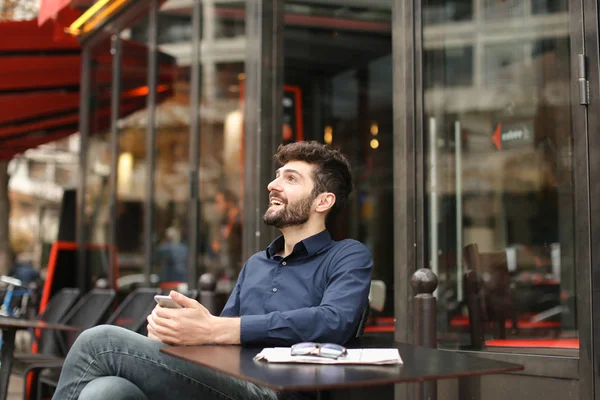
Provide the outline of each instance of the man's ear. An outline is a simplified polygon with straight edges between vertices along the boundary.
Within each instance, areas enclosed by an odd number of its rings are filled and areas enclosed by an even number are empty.
[[[335,194],[330,192],[326,192],[318,195],[316,201],[316,209],[314,209],[318,212],[328,212],[333,206],[335,204],[336,198]]]

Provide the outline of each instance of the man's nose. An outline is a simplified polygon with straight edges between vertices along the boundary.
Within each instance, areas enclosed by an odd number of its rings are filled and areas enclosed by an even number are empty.
[[[281,191],[281,187],[279,183],[279,180],[280,179],[276,178],[270,182],[267,187],[268,190],[271,191]]]

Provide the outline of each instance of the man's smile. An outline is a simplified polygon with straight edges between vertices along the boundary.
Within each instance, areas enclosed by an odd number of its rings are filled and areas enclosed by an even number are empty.
[[[270,196],[269,201],[270,199],[269,205],[270,207],[277,206],[281,206],[285,204],[285,201],[275,196]]]

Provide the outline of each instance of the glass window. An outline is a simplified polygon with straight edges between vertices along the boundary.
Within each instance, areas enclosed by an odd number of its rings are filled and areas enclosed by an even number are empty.
[[[165,288],[184,288],[180,285],[188,283],[188,226],[189,176],[190,95],[190,77],[192,26],[191,9],[185,11],[180,10],[174,15],[172,10],[161,10],[159,15],[161,19],[174,19],[178,22],[172,26],[189,32],[188,36],[173,37],[183,50],[170,52],[171,48],[166,46],[161,47],[161,51],[173,59],[163,58],[158,67],[158,72],[163,82],[159,82],[155,120],[156,133],[154,183],[154,224],[153,228],[154,260],[154,271],[158,276],[161,286]]]
[[[244,97],[246,45],[245,30],[245,1],[226,1],[216,0],[213,5],[205,5],[204,12],[205,51],[201,57],[203,75],[202,84],[202,102],[205,113],[201,114],[200,149],[200,181],[199,194],[201,206],[202,222],[200,231],[205,243],[201,248],[201,261],[206,270],[219,277],[218,291],[229,291],[234,283],[243,264],[242,251],[243,181],[244,177],[243,164],[243,101]]]
[[[352,238],[361,241],[370,248],[374,258],[373,279],[384,281],[387,289],[385,306],[374,314],[374,321],[393,332],[393,271],[394,259],[393,236],[393,179],[393,114],[391,35],[391,10],[377,2],[358,7],[313,2],[309,5],[286,1],[285,9],[286,19],[284,38],[284,126],[281,142],[305,139],[328,143],[344,152],[352,163],[355,188],[343,214],[328,228],[335,239]]]
[[[201,29],[202,36],[200,108],[199,151],[199,192],[200,210],[197,277],[204,272],[213,272],[219,279],[218,291],[230,291],[241,267],[241,229],[243,177],[243,125],[242,110],[245,51],[245,17],[244,2],[203,2]],[[192,8],[174,3],[162,6],[159,15],[159,38],[161,54],[159,58],[159,90],[156,118],[157,141],[156,146],[154,222],[153,243],[155,251],[153,270],[163,286],[176,282],[187,282],[188,232],[190,117],[192,50]],[[124,222],[141,234],[131,234],[121,240],[130,242],[124,247],[129,253],[127,258],[133,269],[142,269],[138,265],[143,259],[143,198],[145,194],[146,164],[145,146],[147,115],[142,109],[121,120],[122,130],[120,144],[119,172],[122,177],[119,181],[119,210]],[[124,79],[131,93],[137,93],[138,85],[145,85],[145,61],[140,59],[138,65],[130,65],[127,73],[136,77],[131,80]],[[147,37],[147,19],[131,29],[131,38],[145,42]],[[234,43],[220,39],[240,36],[240,40]]]
[[[147,117],[147,96],[148,92],[147,71],[148,65],[147,46],[147,18],[132,27],[131,32],[144,32],[143,36],[132,34],[130,40],[123,40],[123,56],[121,75],[121,89],[118,154],[117,161],[117,193],[116,228],[116,242],[119,254],[118,259],[119,275],[123,276],[131,274],[142,274],[144,270],[144,211],[146,195],[147,169],[146,141]]]
[[[244,79],[245,43],[245,1],[212,1],[203,3],[201,28],[203,33],[202,39],[200,105],[199,152],[199,179],[198,194],[200,205],[200,218],[198,230],[198,276],[205,272],[212,272],[218,279],[217,291],[228,292],[232,289],[242,265],[241,252],[243,188],[243,125],[242,108]],[[157,110],[158,126],[157,163],[157,204],[155,224],[157,240],[164,242],[165,235],[175,227],[181,234],[181,244],[187,246],[189,175],[189,146],[191,85],[192,49],[191,40],[178,42],[178,46],[161,46],[162,50],[174,58],[176,65],[174,92],[162,100]],[[186,24],[191,24],[191,8],[176,10],[179,18],[188,18]],[[174,8],[164,6],[160,14],[175,13]],[[238,37],[235,42],[221,39]]]
[[[475,0],[457,0],[453,1],[437,0],[425,0],[423,8],[423,20],[425,24],[430,25],[442,24],[463,21],[469,21],[473,19],[473,5]]]
[[[107,126],[100,132],[96,132],[90,137],[89,144],[87,172],[86,202],[87,236],[87,242],[99,244],[105,244],[109,242],[109,224],[110,218],[108,205],[110,198],[109,178],[110,174],[110,153],[109,149],[110,137]]]
[[[212,6],[205,6],[206,19],[204,20],[207,24],[204,28],[208,30],[207,38],[214,39],[226,39],[241,38],[245,37],[245,3],[244,1],[216,0]]]
[[[543,14],[563,12],[568,12],[568,0],[534,0],[531,2],[532,6],[532,14]]]
[[[158,17],[158,45],[164,44],[186,42],[190,42],[193,34],[191,20],[188,14],[190,11],[189,7],[182,9],[177,8],[177,3],[166,3]],[[147,17],[142,22],[135,25],[131,28],[131,39],[141,43],[147,42],[148,36]]]
[[[84,241],[86,245],[93,244],[95,248],[86,247],[87,255],[85,266],[89,274],[90,280],[86,283],[90,288],[99,278],[107,279],[111,264],[109,256],[110,236],[110,187],[109,183],[110,171],[110,136],[109,132],[111,116],[110,102],[112,63],[111,57],[109,52],[110,44],[108,39],[91,49],[92,59],[92,66],[90,72],[91,83],[89,96],[90,108],[88,147],[81,151],[87,151],[86,182],[84,203],[85,233]]]
[[[427,65],[440,65],[444,68],[429,69],[423,72],[429,74],[425,77],[424,82],[428,88],[439,86],[444,87],[469,86],[473,84],[473,46],[459,46],[437,49],[428,49],[424,50],[424,63]]]
[[[482,51],[483,65],[483,81],[486,86],[493,86],[507,88],[511,87],[516,88],[520,87],[522,82],[530,79],[528,72],[517,66],[523,66],[530,57],[527,50],[531,45],[531,41],[515,41],[509,42],[485,44]]]
[[[243,187],[244,172],[243,167],[243,104],[245,77],[244,66],[245,52],[240,52],[231,56],[238,59],[231,62],[214,62],[209,55],[202,62],[203,77],[202,102],[205,113],[201,114],[200,149],[200,182],[199,195],[202,208],[202,219],[201,234],[206,244],[201,248],[201,260],[206,270],[218,276],[219,282],[218,291],[230,291],[243,264],[242,255],[242,233]],[[217,57],[227,51],[219,42],[215,42],[214,53]]]
[[[215,81],[204,82],[205,90],[209,92],[211,96],[224,100],[228,99],[238,101],[240,100],[241,86],[240,82],[243,81],[244,75],[244,62],[229,62],[227,63],[215,63]]]
[[[90,72],[91,78],[90,102],[91,106],[90,115],[90,125],[87,154],[87,165],[86,169],[87,181],[85,196],[86,234],[86,242],[98,244],[109,244],[109,225],[110,217],[109,210],[110,190],[109,186],[110,168],[110,122],[111,116],[110,101],[111,83],[110,78],[112,71],[112,58],[109,53],[109,41],[107,40],[94,48],[92,52],[93,65]]]
[[[529,12],[527,2],[520,0],[508,0],[504,1],[492,0],[475,0],[481,2],[482,18],[489,21],[496,20],[504,20],[523,17]]]
[[[550,21],[545,16],[527,17],[524,8],[528,2],[484,0],[475,19],[495,19],[494,24],[480,24],[459,32],[449,25],[443,29],[424,19],[424,135],[426,215],[425,228],[427,265],[438,274],[438,336],[440,347],[488,349],[513,346],[513,339],[528,339],[527,348],[518,351],[533,352],[543,338],[556,340],[556,345],[568,347],[578,340],[575,285],[572,133],[569,96],[570,60],[567,14],[553,15]],[[462,66],[467,57],[448,57],[446,52],[454,52],[466,33],[469,37],[474,63],[470,69]],[[449,71],[461,71],[470,86],[454,87],[456,82],[445,78]],[[445,38],[442,49],[431,49],[434,43],[427,41],[433,31]],[[541,2],[533,2],[534,10],[540,10]],[[558,2],[542,2],[549,6]]]

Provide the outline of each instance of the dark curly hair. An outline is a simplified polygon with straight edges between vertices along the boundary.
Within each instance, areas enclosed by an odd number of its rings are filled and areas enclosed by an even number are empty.
[[[330,218],[335,217],[344,206],[353,188],[351,169],[348,159],[338,150],[334,149],[327,145],[314,141],[302,141],[279,146],[274,158],[277,163],[282,166],[291,161],[303,161],[315,166],[312,177],[315,184],[313,191],[313,196],[326,192],[330,192],[335,194],[336,200],[328,216]]]

